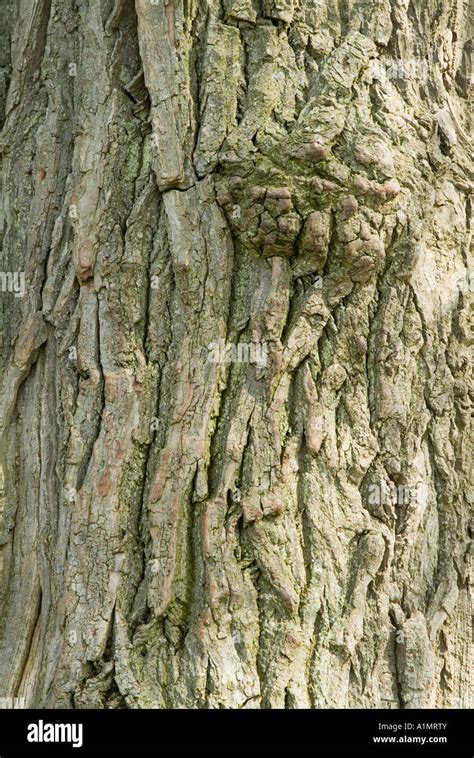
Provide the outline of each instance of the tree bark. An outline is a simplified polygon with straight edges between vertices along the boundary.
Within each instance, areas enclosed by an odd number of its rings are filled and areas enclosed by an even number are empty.
[[[0,697],[24,697],[28,708],[387,708],[468,707],[471,610],[469,589],[470,333],[470,121],[472,13],[466,0],[79,0],[2,0],[4,36],[0,50],[1,159],[3,172],[1,316]]]

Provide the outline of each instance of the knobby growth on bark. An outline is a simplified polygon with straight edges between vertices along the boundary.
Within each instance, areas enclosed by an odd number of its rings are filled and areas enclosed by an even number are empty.
[[[468,467],[470,462],[469,243],[471,228],[469,116],[472,17],[464,0],[1,0],[4,34],[0,51],[2,199],[1,313],[0,696],[24,697],[28,707],[147,708],[464,707],[468,701],[470,636]]]

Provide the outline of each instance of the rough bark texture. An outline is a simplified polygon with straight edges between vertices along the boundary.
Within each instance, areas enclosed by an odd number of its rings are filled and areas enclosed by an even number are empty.
[[[469,596],[470,330],[469,236],[471,227],[469,117],[472,17],[464,0],[20,0],[1,0],[3,35],[0,51],[3,186],[1,271],[25,274],[25,296],[4,284],[1,301],[1,456],[3,492],[0,508],[0,696],[24,696],[28,707],[148,708],[465,707],[469,702],[471,605]],[[209,345],[217,344],[264,347],[266,360],[209,360]]]

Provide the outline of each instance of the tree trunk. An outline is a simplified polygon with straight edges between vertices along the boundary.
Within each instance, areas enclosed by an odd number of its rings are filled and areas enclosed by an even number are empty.
[[[3,174],[1,286],[1,456],[3,496],[0,505],[0,696],[25,698],[27,707],[80,708],[358,708],[468,707],[470,638],[468,465],[470,460],[469,309],[469,109],[471,53],[468,0],[74,0],[2,0],[4,38],[0,52],[1,143]]]

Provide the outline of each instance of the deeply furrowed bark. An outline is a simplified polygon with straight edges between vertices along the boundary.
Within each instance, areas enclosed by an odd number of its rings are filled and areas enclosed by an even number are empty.
[[[0,48],[0,105],[3,178],[1,271],[25,274],[25,296],[2,279],[1,305],[0,696],[25,698],[28,707],[148,708],[467,707],[469,700],[471,606],[469,591],[470,334],[470,116],[472,16],[465,0],[93,0],[1,0],[5,36]],[[214,345],[240,345],[244,360],[210,360]],[[397,497],[379,498],[388,486]]]

